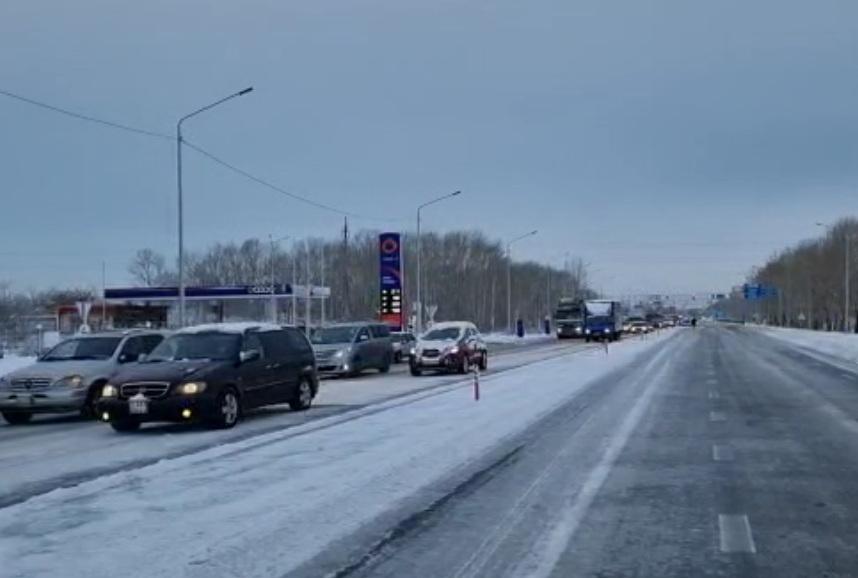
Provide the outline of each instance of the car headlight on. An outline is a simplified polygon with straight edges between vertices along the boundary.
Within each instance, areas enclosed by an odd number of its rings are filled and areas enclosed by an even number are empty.
[[[112,398],[118,396],[118,388],[111,384],[106,384],[102,389],[101,393],[101,397],[106,398]]]
[[[585,329],[585,333],[588,334],[592,333],[591,332],[591,330],[589,329]]]
[[[338,350],[334,355],[333,357],[336,358],[340,359],[344,357],[345,353],[345,351],[343,350]]]
[[[184,395],[193,395],[201,393],[206,389],[206,384],[203,382],[188,382],[180,385],[177,389],[177,393]]]
[[[73,376],[68,376],[56,381],[54,384],[56,386],[77,388],[80,387],[84,384],[84,378],[79,375],[71,375]]]
[[[410,350],[410,355],[414,356],[415,355],[417,354],[417,349],[414,347],[413,346]]]
[[[610,329],[606,329],[608,328],[604,329],[604,333],[606,334],[610,333]]]
[[[458,354],[460,349],[459,348],[458,346],[453,346],[447,349],[448,354],[454,354],[452,355]]]

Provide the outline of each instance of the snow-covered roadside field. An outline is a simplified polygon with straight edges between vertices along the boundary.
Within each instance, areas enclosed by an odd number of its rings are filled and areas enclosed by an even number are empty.
[[[0,359],[0,377],[21,368],[31,364],[35,361],[35,357],[22,357],[12,354],[8,354],[2,359]]]
[[[61,489],[0,510],[0,559],[4,560],[4,576],[33,578],[38,576],[91,577],[115,575],[152,577],[236,575],[246,578],[280,576],[383,513],[392,511],[417,492],[485,455],[503,439],[516,434],[580,392],[589,382],[627,363],[670,336],[673,331],[648,340],[631,340],[612,346],[608,355],[599,349],[553,359],[484,378],[481,402],[474,402],[467,382],[402,397],[364,408],[359,419],[334,416],[282,431],[223,445],[188,456],[165,460],[141,469],[110,475],[67,489]]]
[[[761,326],[757,326],[756,330],[775,338],[804,348],[822,353],[858,364],[858,334],[850,334],[799,329]]]

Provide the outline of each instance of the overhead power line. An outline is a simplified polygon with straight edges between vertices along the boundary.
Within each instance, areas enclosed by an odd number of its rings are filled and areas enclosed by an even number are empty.
[[[365,220],[372,220],[382,222],[399,222],[401,219],[393,219],[374,217],[355,213],[337,208],[294,193],[271,183],[223,160],[195,144],[185,139],[183,141],[186,146],[215,163],[260,185],[296,200],[315,207],[347,216]]]
[[[128,132],[160,139],[174,141],[175,137],[165,134],[147,130],[79,113],[32,99],[7,91],[0,89],[0,94],[19,101],[41,108],[57,113],[81,120],[95,123]]]
[[[284,189],[233,165],[183,138],[183,143],[191,149],[213,162],[260,185],[275,191],[292,199],[317,208],[342,215],[368,221],[385,222],[401,222],[401,219],[368,216],[343,210],[311,199]],[[46,110],[80,120],[135,134],[172,142],[176,140],[175,136],[123,124],[80,113],[23,96],[0,88],[0,95]]]

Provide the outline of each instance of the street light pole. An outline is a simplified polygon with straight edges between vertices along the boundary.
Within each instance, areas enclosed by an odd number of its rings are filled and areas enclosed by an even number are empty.
[[[847,230],[844,234],[845,251],[844,276],[844,332],[849,334],[850,328],[850,314],[849,309],[850,297],[849,293],[850,289],[850,236]]]
[[[523,239],[537,234],[538,230],[534,230],[509,241],[506,246],[507,262],[507,324],[509,333],[513,333],[511,303],[511,263],[512,259],[511,254],[511,246],[515,243]]]
[[[183,142],[182,125],[188,119],[234,98],[248,94],[252,91],[254,87],[250,87],[230,95],[182,117],[177,123],[177,182],[178,204],[178,265],[179,287],[179,326],[183,327],[186,321],[185,310],[185,280],[184,269],[183,194],[182,159],[182,146]]]
[[[417,207],[417,260],[416,274],[417,280],[416,294],[417,317],[417,326],[416,330],[418,335],[422,333],[423,319],[422,287],[421,250],[421,210],[430,205],[452,197],[460,195],[462,191],[458,190],[452,193],[438,197]]]
[[[277,239],[273,239],[273,235],[269,234],[270,246],[271,253],[270,260],[270,277],[271,299],[272,321],[275,325],[278,321],[275,282],[275,248],[277,243],[292,238],[288,235]]]

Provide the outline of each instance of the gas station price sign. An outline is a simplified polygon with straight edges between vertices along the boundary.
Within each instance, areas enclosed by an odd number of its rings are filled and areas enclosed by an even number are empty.
[[[379,274],[380,296],[380,314],[381,320],[390,326],[392,330],[401,331],[403,323],[403,308],[400,233],[382,233],[379,237],[379,255],[380,263]]]

